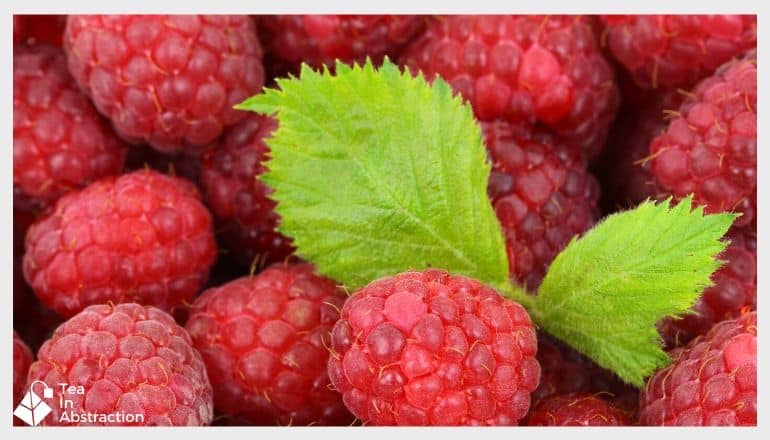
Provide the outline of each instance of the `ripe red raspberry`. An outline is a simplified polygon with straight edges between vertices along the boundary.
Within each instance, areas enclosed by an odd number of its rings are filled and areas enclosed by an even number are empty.
[[[42,421],[48,425],[153,425],[198,426],[210,424],[213,418],[212,390],[201,356],[192,346],[190,337],[184,329],[176,324],[171,316],[157,308],[127,303],[115,305],[91,305],[61,325],[39,350],[38,359],[30,368],[29,381],[41,380],[54,390],[54,399],[48,402],[54,412]],[[76,414],[137,416],[135,423],[118,420],[110,422],[86,421],[68,423],[61,420],[63,413]],[[85,394],[63,392],[60,384],[84,388]],[[73,402],[73,407],[63,408],[57,403],[61,398]]]
[[[14,50],[13,65],[14,124],[13,154],[14,199],[16,207],[36,211],[47,206],[66,192],[83,187],[93,181],[106,176],[117,174],[122,170],[125,154],[125,147],[118,139],[87,98],[76,87],[67,69],[65,56],[61,49],[43,45],[18,47]]]
[[[723,321],[712,328],[707,334],[692,341],[684,348],[674,350],[670,354],[674,363],[655,373],[642,391],[640,402],[640,423],[644,425],[676,425],[699,426],[728,425],[755,426],[757,422],[757,362],[756,353],[757,331],[757,312],[749,312],[733,320]]]
[[[217,15],[76,15],[69,16],[64,39],[70,70],[80,86],[90,95],[98,109],[111,119],[118,134],[135,143],[148,142],[163,152],[199,150],[217,138],[224,128],[240,121],[246,114],[231,107],[259,91],[263,84],[262,50],[257,39],[254,23],[249,16]]]
[[[280,217],[274,212],[275,202],[267,197],[271,190],[255,177],[265,171],[263,163],[269,151],[265,140],[277,127],[278,121],[265,115],[251,114],[241,122],[227,131],[220,144],[208,151],[204,157],[201,179],[207,203],[215,217],[220,222],[219,231],[229,249],[241,263],[249,264],[256,259],[261,263],[281,261],[293,252],[290,239],[275,231]]]
[[[477,117],[484,122],[502,118],[517,123],[543,124],[573,144],[583,148],[592,157],[596,156],[603,146],[610,125],[617,109],[619,99],[611,68],[602,55],[595,35],[592,18],[580,16],[451,16],[440,19],[431,24],[423,35],[408,46],[400,60],[415,73],[419,69],[429,78],[439,75],[446,80],[470,102]]]
[[[66,22],[66,15],[46,15],[32,14],[30,15],[13,15],[14,45],[23,44],[35,44],[44,43],[54,45],[58,47],[62,46],[62,39]]]
[[[527,426],[625,426],[630,425],[628,415],[597,395],[586,393],[573,393],[562,395],[556,395],[536,403],[525,422]]]
[[[706,212],[738,211],[744,214],[735,221],[736,226],[756,224],[757,138],[757,85],[756,52],[752,50],[744,59],[724,65],[712,76],[702,81],[682,105],[664,133],[655,138],[650,145],[651,171],[662,188],[676,197],[683,197],[694,192],[696,203],[704,205]]]
[[[207,290],[194,302],[186,327],[206,364],[214,390],[217,412],[255,424],[328,425],[349,424],[353,418],[345,408],[340,395],[331,389],[326,367],[329,352],[330,332],[339,315],[345,296],[334,281],[314,274],[314,267],[307,263],[292,265],[278,263],[269,267],[256,276],[247,276]]]
[[[612,54],[624,68],[630,72],[637,84],[649,88],[688,88],[711,73],[720,65],[747,50],[756,46],[756,15],[686,15],[623,15],[602,17],[606,28],[606,41]]]
[[[62,316],[72,316],[90,304],[132,302],[154,305],[167,310],[173,306],[190,299],[203,286],[217,253],[210,215],[199,199],[198,192],[190,182],[148,170],[142,170],[118,177],[101,179],[82,190],[65,195],[27,232],[24,265],[25,277],[40,300]]]
[[[591,360],[565,344],[544,333],[538,332],[538,349],[536,357],[541,367],[541,375],[539,387],[532,393],[532,401],[536,404],[551,397],[575,393],[592,394],[599,394],[611,404],[629,414],[635,412],[638,406],[639,394],[638,389],[626,384],[611,372],[600,367]]]
[[[472,279],[450,275],[440,270],[428,270],[421,272],[408,272],[374,281],[348,299],[332,332],[329,375],[334,386],[342,393],[345,404],[357,418],[370,425],[514,425],[527,414],[530,404],[530,394],[538,385],[540,369],[536,359],[537,339],[529,315],[519,304],[505,299],[492,289]]]
[[[756,307],[757,275],[757,252],[756,233],[748,228],[733,228],[726,237],[731,243],[719,258],[725,262],[724,266],[714,273],[711,279],[714,285],[706,289],[693,308],[694,314],[686,315],[680,320],[668,319],[661,323],[660,330],[669,347],[674,347],[684,345],[696,336],[706,333],[717,322],[739,316],[742,310]]]
[[[13,333],[13,395],[12,400],[14,407],[18,402],[18,400],[25,390],[28,370],[33,361],[33,355],[30,349],[14,330]]]
[[[376,63],[381,62],[384,56],[396,57],[404,46],[424,28],[425,17],[410,15],[269,15],[258,17],[261,40],[264,42],[268,56],[275,57],[286,63],[291,71],[295,71],[302,61],[313,67],[334,66],[336,59],[345,62],[364,62],[368,56]]]
[[[592,226],[596,217],[599,194],[598,184],[588,172],[584,155],[547,132],[540,131],[536,132],[511,125],[502,121],[482,124],[486,145],[493,164],[493,168],[488,185],[488,192],[504,233],[509,260],[511,276],[528,289],[537,289],[548,266],[558,253],[575,235],[583,233]]]

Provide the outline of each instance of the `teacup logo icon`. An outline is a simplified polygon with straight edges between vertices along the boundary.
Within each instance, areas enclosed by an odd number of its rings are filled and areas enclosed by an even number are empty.
[[[13,414],[26,423],[31,426],[37,426],[52,410],[50,406],[34,391],[35,385],[42,385],[43,395],[43,399],[53,399],[53,389],[40,380],[32,382],[28,391],[23,397],[20,403],[15,409]]]

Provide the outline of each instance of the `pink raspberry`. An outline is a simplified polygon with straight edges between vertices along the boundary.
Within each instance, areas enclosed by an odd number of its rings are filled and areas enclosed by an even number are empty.
[[[331,389],[326,367],[331,328],[338,318],[345,297],[334,281],[315,275],[313,265],[304,263],[294,265],[274,264],[255,276],[247,276],[205,291],[191,307],[191,314],[186,326],[207,366],[215,395],[215,406],[219,413],[253,424],[328,425],[350,424],[352,417],[344,406],[340,395]]]
[[[17,208],[38,211],[48,206],[66,192],[80,188],[100,178],[121,173],[125,156],[125,148],[85,95],[78,90],[67,70],[64,54],[60,49],[49,46],[15,47],[13,62],[14,129],[13,134],[13,161],[14,203]]]
[[[294,251],[289,239],[276,231],[279,219],[278,215],[274,212],[275,202],[268,197],[272,190],[256,178],[266,170],[263,163],[267,158],[269,148],[265,141],[277,127],[277,120],[267,116],[252,114],[235,126],[228,130],[218,145],[207,152],[204,157],[201,178],[207,203],[220,224],[219,231],[229,249],[241,263],[248,265],[256,260],[262,264],[283,260]]]
[[[210,424],[213,418],[212,390],[201,356],[192,346],[190,337],[184,329],[176,324],[171,316],[156,308],[127,303],[115,305],[95,305],[88,307],[60,326],[38,351],[38,360],[30,367],[29,384],[38,379],[54,390],[54,398],[48,402],[53,412],[42,421],[46,425],[153,425],[198,426]],[[72,420],[71,414],[116,415],[123,414],[124,420],[67,422],[61,420],[64,413]],[[62,392],[61,383],[74,387],[82,386],[84,394]],[[72,403],[72,408],[57,404],[60,398]],[[132,424],[127,418],[128,414],[136,418]]]
[[[650,169],[657,182],[664,191],[678,198],[693,194],[695,202],[704,206],[707,213],[734,211],[744,214],[735,221],[735,226],[756,225],[757,157],[757,78],[756,51],[751,51],[745,58],[724,65],[711,76],[698,84],[678,110],[664,132],[655,138],[650,145]]]
[[[630,424],[628,415],[599,396],[586,393],[573,393],[564,395],[556,395],[536,403],[525,422],[527,426],[626,426]]]
[[[639,420],[642,425],[659,426],[756,426],[757,422],[757,312],[749,312],[736,319],[723,321],[716,325],[705,335],[691,341],[686,347],[674,350],[670,353],[673,363],[655,373],[648,381],[641,394]]]
[[[385,56],[396,57],[404,46],[424,28],[425,17],[410,15],[272,15],[258,17],[261,40],[264,42],[268,57],[274,57],[286,64],[290,71],[295,71],[302,61],[314,67],[333,66],[336,60],[348,63],[357,62],[362,63],[368,57],[378,64]]]
[[[546,126],[572,144],[582,147],[593,159],[601,150],[618,106],[618,93],[610,66],[603,57],[595,34],[593,18],[582,16],[497,15],[493,16],[449,16],[434,21],[422,36],[410,44],[399,60],[414,72],[421,71],[427,77],[441,76],[472,105],[475,115],[483,122],[501,118],[517,124],[522,122]]]
[[[110,119],[119,134],[134,143],[147,142],[159,150],[166,152],[200,150],[216,139],[226,127],[233,125],[245,117],[246,113],[231,108],[260,90],[264,81],[261,46],[258,41],[253,20],[247,16],[225,15],[74,15],[68,17],[64,41],[70,69],[80,87],[88,93],[99,110]]]
[[[493,166],[488,185],[488,192],[505,237],[511,276],[525,287],[532,290],[538,287],[550,263],[572,238],[588,230],[593,224],[598,212],[599,189],[596,181],[588,171],[584,155],[549,133],[514,126],[503,121],[482,124],[485,141]]]
[[[527,414],[530,404],[530,394],[538,385],[540,369],[536,359],[537,341],[529,315],[519,304],[503,298],[499,293],[475,280],[437,270],[419,272],[408,272],[374,281],[348,299],[332,332],[328,369],[332,384],[342,393],[345,404],[352,413],[366,424],[377,425],[514,425]]]
[[[612,54],[626,70],[630,72],[637,84],[647,88],[688,88],[711,73],[719,66],[748,49],[756,47],[756,15],[682,15],[631,15],[601,16],[606,28],[606,40]]]
[[[204,284],[217,252],[210,215],[200,200],[197,191],[190,182],[148,170],[144,170],[95,182],[81,191],[66,194],[27,232],[24,275],[37,296],[44,304],[63,316],[71,316],[91,304],[131,302],[154,305],[167,310],[195,295]]]

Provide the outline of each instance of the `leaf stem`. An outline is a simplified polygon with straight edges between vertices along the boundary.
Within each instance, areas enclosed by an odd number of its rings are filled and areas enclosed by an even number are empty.
[[[530,295],[520,287],[508,279],[507,281],[492,285],[506,297],[521,304],[531,315],[535,312],[535,297]]]

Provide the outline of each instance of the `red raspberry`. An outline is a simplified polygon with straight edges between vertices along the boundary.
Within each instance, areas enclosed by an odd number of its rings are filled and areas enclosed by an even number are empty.
[[[686,315],[680,320],[667,319],[661,325],[660,330],[669,347],[682,346],[698,335],[706,333],[717,322],[739,316],[744,309],[756,307],[757,273],[757,252],[756,233],[748,228],[733,228],[726,237],[731,243],[720,257],[726,264],[711,276],[714,285],[706,289],[693,308],[694,314]]]
[[[574,393],[593,394],[600,394],[615,407],[621,408],[628,413],[634,413],[638,405],[639,394],[638,389],[624,383],[613,373],[600,367],[591,360],[568,346],[541,331],[538,335],[538,344],[537,359],[541,367],[541,377],[539,387],[532,393],[532,400],[535,404],[550,397]]]
[[[40,379],[54,390],[54,400],[48,401],[54,412],[42,421],[45,425],[151,425],[198,426],[210,424],[213,418],[212,390],[201,356],[192,346],[190,337],[184,329],[176,324],[171,316],[156,308],[127,303],[116,305],[91,305],[60,326],[38,352],[38,359],[30,368],[29,383]],[[86,421],[68,423],[60,419],[63,413],[85,415],[85,413],[100,415],[119,414],[137,416],[135,423],[119,420],[110,422]],[[62,392],[61,384],[84,387],[85,394]],[[62,398],[72,402],[73,408],[64,408],[56,403]]]
[[[338,318],[345,296],[332,280],[318,276],[310,264],[275,264],[257,275],[244,277],[205,291],[193,304],[187,328],[208,369],[215,394],[215,404],[218,412],[255,424],[328,425],[349,424],[353,418],[344,406],[340,395],[331,389],[326,367],[331,328]]]
[[[125,154],[125,147],[117,138],[107,123],[103,121],[89,100],[77,88],[67,70],[65,55],[60,49],[49,46],[22,47],[14,49],[13,66],[14,121],[13,142],[13,168],[15,205],[19,208],[36,211],[50,204],[66,192],[83,187],[93,181],[106,176],[117,174],[122,170]]]
[[[707,76],[723,63],[749,49],[756,46],[756,15],[678,15],[633,15],[603,16],[607,43],[612,54],[624,68],[630,72],[637,84],[644,87],[661,88],[691,87],[699,80]]]
[[[580,146],[593,158],[601,150],[619,101],[612,70],[601,54],[591,18],[579,16],[451,16],[443,18],[430,25],[424,35],[409,45],[400,60],[415,73],[419,69],[429,78],[439,75],[446,80],[470,102],[477,117],[484,122],[502,118],[514,123],[542,123],[573,144]]]
[[[153,305],[166,309],[190,299],[203,286],[217,254],[210,215],[199,199],[199,195],[191,183],[146,169],[114,178],[102,179],[80,191],[66,194],[27,232],[24,276],[42,302],[63,316],[72,316],[90,304],[132,302]]]
[[[14,45],[23,43],[28,44],[35,44],[44,43],[54,45],[58,47],[62,46],[62,39],[66,23],[66,15],[45,15],[33,14],[31,15],[13,15],[14,37]]]
[[[530,394],[538,385],[540,369],[536,359],[537,339],[529,315],[519,304],[505,299],[494,290],[468,278],[450,275],[440,270],[428,270],[421,272],[408,272],[374,281],[348,299],[332,332],[332,355],[329,359],[329,375],[334,386],[342,393],[345,404],[357,418],[370,425],[514,425],[527,414],[530,404]]]
[[[215,217],[219,220],[221,235],[230,249],[242,263],[248,264],[257,259],[260,263],[280,261],[292,253],[293,248],[289,239],[276,231],[279,219],[274,210],[275,202],[268,198],[271,189],[255,177],[263,173],[265,169],[263,163],[270,149],[264,141],[278,126],[277,120],[263,115],[251,114],[239,124],[229,130],[218,145],[207,153],[204,158],[201,180],[207,203]]]
[[[757,422],[757,361],[756,354],[757,332],[757,312],[749,312],[734,320],[723,321],[712,328],[707,334],[692,341],[685,348],[673,350],[670,354],[674,363],[655,373],[642,391],[640,402],[640,423],[644,425],[676,425],[699,426],[728,425],[755,426]]]
[[[584,232],[592,226],[596,217],[599,193],[598,183],[588,172],[584,155],[548,133],[519,128],[502,121],[482,124],[486,145],[494,167],[488,185],[488,191],[505,236],[511,276],[528,289],[537,289],[549,264],[574,236]]]
[[[757,134],[757,85],[756,52],[752,51],[744,59],[724,65],[712,76],[702,81],[682,105],[664,133],[655,138],[650,145],[651,171],[662,188],[676,197],[683,197],[694,192],[696,203],[706,205],[706,212],[738,211],[744,214],[734,222],[737,226],[756,224]]]
[[[93,15],[69,16],[64,39],[70,70],[80,86],[90,95],[99,110],[109,117],[120,135],[135,143],[148,142],[161,151],[199,150],[217,138],[224,128],[240,121],[246,114],[231,107],[259,91],[263,84],[262,50],[257,39],[253,20],[247,16],[217,15],[125,15],[113,16]]]
[[[13,393],[12,397],[13,405],[15,406],[25,390],[28,370],[33,361],[33,355],[30,349],[14,330],[13,333]]]
[[[597,395],[585,393],[574,393],[563,395],[556,395],[536,403],[526,420],[527,426],[626,426],[630,424],[628,417],[625,413]]]
[[[381,62],[384,56],[396,57],[404,46],[424,28],[425,17],[409,15],[277,15],[258,17],[261,40],[265,43],[268,56],[273,56],[286,63],[291,71],[296,71],[300,63],[304,62],[314,67],[333,66],[337,59],[343,62],[364,62],[368,56],[376,63]]]

